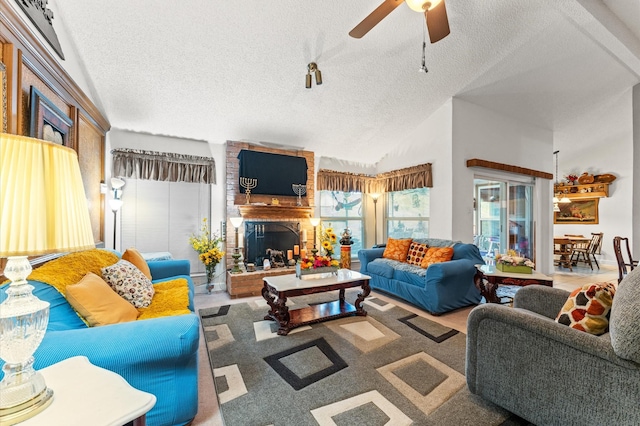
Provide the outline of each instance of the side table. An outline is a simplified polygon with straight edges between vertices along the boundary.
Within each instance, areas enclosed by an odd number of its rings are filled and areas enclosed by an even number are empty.
[[[54,425],[77,426],[121,426],[133,422],[133,426],[142,426],[146,424],[145,415],[156,404],[156,397],[152,394],[133,388],[125,379],[113,372],[94,365],[85,356],[76,356],[39,370],[44,377],[47,385],[54,393],[51,405],[35,416],[20,423],[20,426],[49,426]]]
[[[493,265],[476,265],[476,273],[474,277],[474,284],[485,298],[488,303],[501,303],[500,299],[497,295],[497,289],[499,284],[506,285],[525,286],[534,284],[550,286],[554,285],[551,277],[535,271],[530,274],[507,272],[503,272],[499,270]]]

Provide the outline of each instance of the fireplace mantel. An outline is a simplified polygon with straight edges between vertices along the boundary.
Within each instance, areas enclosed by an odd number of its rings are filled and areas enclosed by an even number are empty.
[[[290,206],[268,205],[245,204],[237,206],[241,216],[246,219],[304,219],[312,217],[313,209],[312,207],[304,206]]]

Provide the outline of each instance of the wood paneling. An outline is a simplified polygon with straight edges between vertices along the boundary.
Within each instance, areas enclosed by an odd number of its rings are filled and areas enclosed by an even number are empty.
[[[100,184],[104,178],[104,165],[105,151],[104,147],[105,141],[104,135],[83,115],[79,113],[78,122],[78,132],[79,136],[78,147],[78,155],[85,192],[87,196],[94,239],[97,245],[104,245],[104,195],[100,191]]]

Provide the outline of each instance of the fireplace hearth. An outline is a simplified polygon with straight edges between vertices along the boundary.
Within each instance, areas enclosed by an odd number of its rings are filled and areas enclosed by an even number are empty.
[[[300,245],[300,223],[291,221],[272,222],[270,221],[247,221],[245,224],[245,236],[244,240],[245,254],[245,261],[248,263],[254,263],[257,269],[261,269],[265,259],[270,259],[267,250],[283,251],[284,259],[286,263],[286,258],[287,250],[292,250],[295,245]],[[273,268],[278,265],[272,265]]]

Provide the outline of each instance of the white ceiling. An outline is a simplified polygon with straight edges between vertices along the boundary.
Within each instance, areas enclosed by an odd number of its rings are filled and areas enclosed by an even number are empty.
[[[347,33],[383,0],[176,1],[128,0],[58,0],[53,3],[92,86],[92,96],[115,128],[220,143],[230,140],[273,143],[313,150],[317,155],[373,164],[405,139],[423,121],[453,95],[558,132],[574,124],[585,111],[606,107],[640,80],[640,0],[498,0],[484,1],[446,0],[452,35],[426,48],[428,74],[417,72],[421,64],[424,17],[401,5],[362,39],[351,39]],[[308,90],[303,86],[308,62],[317,62],[325,83]]]

